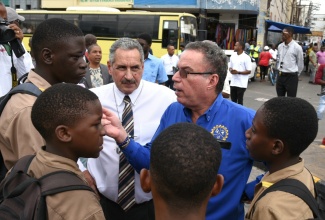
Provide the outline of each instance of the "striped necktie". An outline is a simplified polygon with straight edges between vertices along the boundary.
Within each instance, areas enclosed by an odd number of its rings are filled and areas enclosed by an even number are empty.
[[[134,170],[125,157],[121,150],[120,152],[119,175],[119,179],[118,198],[117,203],[122,207],[125,212],[132,207],[135,203],[135,197],[134,174]],[[129,96],[125,96],[123,101],[125,104],[122,117],[122,124],[126,131],[130,136],[134,135],[134,125],[132,108],[132,104]]]

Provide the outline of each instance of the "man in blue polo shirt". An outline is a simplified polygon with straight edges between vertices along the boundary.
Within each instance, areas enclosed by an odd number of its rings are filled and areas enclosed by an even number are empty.
[[[208,130],[221,143],[222,151],[222,161],[219,169],[219,173],[224,176],[224,185],[221,193],[217,196],[210,199],[208,205],[206,216],[206,220],[227,219],[235,220],[244,218],[244,208],[241,200],[245,194],[249,197],[253,196],[253,188],[256,182],[246,185],[253,163],[246,148],[246,142],[245,131],[251,126],[255,111],[242,106],[223,98],[221,94],[226,76],[227,72],[227,58],[220,48],[207,42],[192,42],[187,45],[178,63],[178,70],[173,77],[175,91],[177,96],[177,102],[171,104],[166,110],[161,119],[160,124],[152,140],[152,141],[165,129],[175,123],[184,122],[194,123]],[[107,135],[115,139],[116,142],[132,166],[139,172],[143,168],[149,169],[151,143],[142,146],[131,139],[122,126],[118,118],[108,110],[104,109],[104,125]]]
[[[149,53],[149,49],[151,48],[152,40],[151,36],[147,33],[143,33],[138,36],[138,41],[142,47],[144,52],[144,60],[145,58],[144,65],[144,70],[142,78],[144,80],[156,83],[163,84],[168,80],[167,74],[165,70],[164,66],[161,60]]]

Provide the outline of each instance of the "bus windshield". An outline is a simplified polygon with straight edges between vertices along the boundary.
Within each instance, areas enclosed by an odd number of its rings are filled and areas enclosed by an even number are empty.
[[[187,43],[195,41],[197,38],[197,22],[195,17],[183,16],[182,16],[180,20],[180,34],[181,40],[180,38],[181,43],[185,44],[186,45]]]

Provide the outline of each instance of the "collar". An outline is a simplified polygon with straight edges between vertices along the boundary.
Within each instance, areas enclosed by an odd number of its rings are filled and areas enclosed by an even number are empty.
[[[210,121],[213,117],[218,111],[220,109],[221,103],[222,103],[224,99],[220,93],[217,97],[213,103],[204,113],[205,119],[206,121]],[[184,110],[183,108],[184,113],[187,117],[191,117],[192,111],[192,110],[184,106]]]
[[[298,174],[299,173],[303,172],[304,168],[304,160],[301,158],[299,158],[299,162],[293,165],[280,170],[271,174],[268,171],[264,176],[259,184],[260,185],[267,188],[274,184],[275,183],[283,179],[285,179]]]
[[[155,57],[149,53],[148,56],[148,58],[146,60],[150,59],[151,60]]]
[[[42,91],[46,90],[48,88],[52,86],[43,78],[35,72],[32,70],[30,70],[30,71],[27,78],[27,82],[31,82],[36,86]]]
[[[46,148],[44,145],[37,153],[36,157],[44,164],[50,167],[54,167],[58,169],[61,169],[71,171],[78,174],[78,175],[82,175],[76,162],[70,159],[48,152],[45,150]]]
[[[137,89],[135,89],[132,93],[128,95],[130,97],[132,105],[134,106],[135,105],[138,98],[141,92],[145,82],[142,80],[141,80],[139,85]],[[116,103],[119,107],[120,106],[123,104],[123,100],[126,94],[122,93],[117,87],[115,83],[114,83],[113,87],[114,95],[116,99]]]

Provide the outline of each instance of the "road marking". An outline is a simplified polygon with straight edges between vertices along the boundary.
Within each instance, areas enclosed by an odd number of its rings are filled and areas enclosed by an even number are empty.
[[[262,98],[257,98],[255,99],[256,101],[265,102],[269,100],[270,99]]]

